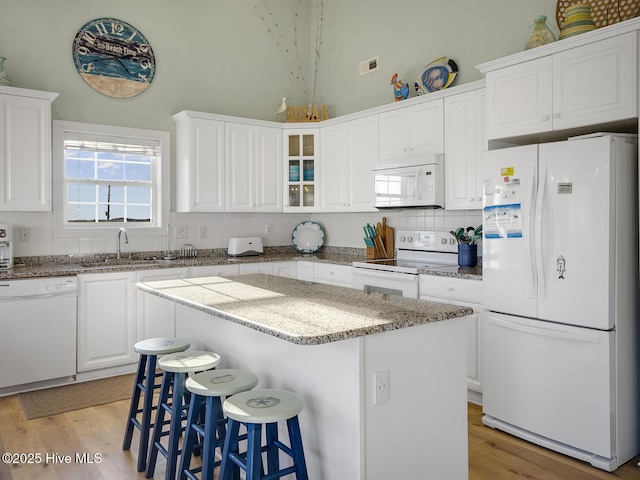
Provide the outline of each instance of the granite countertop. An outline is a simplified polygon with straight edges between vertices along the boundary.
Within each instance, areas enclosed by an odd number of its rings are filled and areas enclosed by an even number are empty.
[[[166,268],[183,268],[203,266],[230,265],[267,262],[286,261],[305,261],[343,265],[350,265],[355,261],[363,261],[365,255],[360,255],[349,253],[319,252],[312,255],[303,255],[297,252],[286,251],[282,252],[276,251],[257,256],[229,257],[225,254],[203,256],[173,260],[161,260],[157,259],[145,260],[141,258],[115,260],[111,257],[108,262],[92,258],[85,259],[65,256],[51,257],[39,257],[33,261],[24,264],[16,263],[13,269],[0,272],[0,280],[76,275],[86,273],[98,273],[157,269]]]
[[[316,345],[470,315],[474,312],[470,308],[374,293],[368,294],[364,292],[347,288],[301,281],[282,277],[260,274],[238,276],[194,278],[138,283],[139,289],[216,316],[300,345]]]
[[[354,261],[365,262],[364,253],[357,253],[358,249],[333,247],[310,255],[303,255],[287,247],[275,247],[259,256],[229,257],[222,250],[215,254],[172,260],[145,259],[143,254],[130,259],[125,258],[117,260],[111,257],[107,263],[101,257],[91,256],[26,257],[23,264],[19,258],[12,270],[0,271],[0,280],[20,279],[74,275],[86,273],[100,273],[159,269],[166,268],[179,268],[284,261],[305,261],[350,266]],[[418,273],[425,274],[482,280],[482,267],[465,267],[451,266],[422,270]]]
[[[480,265],[473,267],[464,267],[456,265],[449,266],[433,267],[427,269],[419,270],[419,274],[426,274],[430,275],[450,277],[474,280],[482,280],[482,266]]]

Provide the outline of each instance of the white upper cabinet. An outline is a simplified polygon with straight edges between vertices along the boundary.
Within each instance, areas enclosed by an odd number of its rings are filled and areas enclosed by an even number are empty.
[[[626,119],[637,116],[637,32],[632,32],[624,35],[556,54],[553,58],[553,121],[554,129],[567,128]]]
[[[236,212],[282,212],[282,132],[279,128],[260,127],[244,124],[226,123],[226,172],[227,178],[226,193],[226,210]]]
[[[198,112],[184,111],[173,116],[176,126],[176,204],[178,212],[282,212],[282,131],[280,127],[270,127],[270,123]]]
[[[221,121],[199,117],[193,112],[184,111],[172,116],[176,123],[176,206],[178,212],[224,212],[226,207],[225,184],[225,166],[224,157],[225,123]]]
[[[388,167],[416,164],[416,157],[433,154],[443,154],[444,142],[444,132],[442,120],[443,116],[443,99],[439,99],[379,114],[379,153],[378,166]]]
[[[319,197],[319,181],[321,172],[319,140],[320,128],[310,128],[298,129],[284,129],[284,143],[283,147],[284,153],[284,193],[285,197],[283,209],[284,212],[310,212],[319,211],[320,204]]]
[[[51,102],[59,95],[56,93],[44,92],[11,87],[0,87],[0,211],[52,211],[51,191],[52,185],[51,134]]]
[[[370,115],[369,116],[326,127],[321,129],[322,172],[321,186],[322,212],[358,212],[377,211],[373,206],[374,200],[374,185],[372,168],[375,166],[378,155],[378,115]]]
[[[528,55],[534,55],[533,50],[514,55],[510,65],[508,58],[497,65],[481,65],[479,70],[486,72],[487,100],[487,136],[489,140],[608,123],[637,117],[637,32],[633,31],[599,40],[595,31],[538,48],[549,50],[549,55],[529,59]],[[570,45],[566,49],[561,50],[563,45]],[[584,40],[586,44],[577,44]]]
[[[484,109],[485,93],[484,88],[473,91],[444,98],[445,150],[445,209],[451,210],[458,209],[482,209],[482,155],[485,145],[483,128],[484,120]]]

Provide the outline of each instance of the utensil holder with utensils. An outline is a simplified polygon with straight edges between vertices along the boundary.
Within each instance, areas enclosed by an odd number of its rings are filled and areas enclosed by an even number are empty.
[[[383,217],[381,222],[377,222],[375,227],[367,223],[363,228],[365,234],[366,254],[366,259],[391,259],[395,257],[394,244],[394,237],[395,229],[387,225],[386,221],[386,217]]]

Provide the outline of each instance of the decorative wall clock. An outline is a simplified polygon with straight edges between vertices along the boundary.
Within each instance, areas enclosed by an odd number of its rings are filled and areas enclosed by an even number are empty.
[[[94,89],[108,96],[119,98],[126,98],[135,96],[146,90],[154,78],[156,65],[153,51],[149,43],[142,33],[127,22],[112,18],[98,18],[88,22],[79,29],[73,41],[73,56],[76,69],[85,81]]]

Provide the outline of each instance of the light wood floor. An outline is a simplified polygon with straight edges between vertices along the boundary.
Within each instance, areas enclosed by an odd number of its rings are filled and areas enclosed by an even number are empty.
[[[131,451],[121,451],[124,423],[128,410],[128,400],[39,419],[25,420],[17,396],[0,398],[0,453],[40,453],[43,459],[46,454],[71,455],[71,464],[60,463],[8,465],[0,462],[0,480],[116,480],[143,479],[145,474],[136,472],[137,432]],[[615,479],[640,480],[639,456],[613,473],[606,473],[581,462],[535,446],[504,433],[493,430],[481,424],[481,407],[469,404],[469,480],[525,479],[530,480],[611,480]],[[75,462],[76,454],[101,454],[101,463],[81,464]],[[159,459],[155,478],[164,478],[164,459]],[[399,478],[389,480],[424,480]],[[459,480],[455,479],[434,479],[439,480]]]

